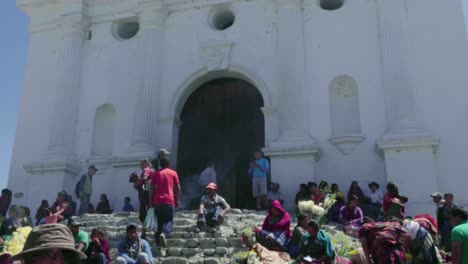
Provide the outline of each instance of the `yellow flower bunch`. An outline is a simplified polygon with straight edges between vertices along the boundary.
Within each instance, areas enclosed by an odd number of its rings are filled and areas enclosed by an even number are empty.
[[[31,227],[20,227],[22,228],[17,228],[16,230],[12,235],[11,239],[5,242],[4,248],[0,255],[7,253],[11,255],[15,255],[21,252],[28,236],[32,229]]]

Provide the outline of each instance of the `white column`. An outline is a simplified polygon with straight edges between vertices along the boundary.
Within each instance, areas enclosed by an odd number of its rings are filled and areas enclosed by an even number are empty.
[[[282,94],[279,104],[280,111],[281,133],[279,142],[287,142],[289,143],[298,141],[302,142],[311,140],[308,134],[307,123],[307,112],[305,99],[305,81],[304,77],[305,71],[305,59],[303,23],[303,18],[301,6],[302,0],[278,0],[278,72],[278,76]]]
[[[277,0],[278,14],[278,40],[277,44],[278,60],[277,76],[280,87],[281,93],[277,109],[263,109],[265,115],[266,129],[274,128],[279,124],[280,132],[279,137],[274,133],[266,133],[267,146],[264,150],[265,155],[269,156],[271,161],[271,171],[272,181],[279,183],[283,193],[297,193],[300,182],[307,182],[313,180],[315,176],[315,168],[316,160],[319,156],[319,149],[314,140],[309,134],[306,102],[305,71],[305,54],[302,6],[302,0]],[[285,207],[289,210],[294,210],[294,196],[286,196]],[[271,143],[272,137],[276,137]]]
[[[63,36],[63,44],[61,53],[59,59],[57,72],[56,93],[54,112],[55,117],[52,124],[49,143],[47,156],[60,157],[68,156],[73,154],[74,150],[79,101],[83,43],[86,24],[81,14],[67,17],[60,25]]]
[[[383,87],[385,94],[385,103],[387,119],[387,125],[388,133],[405,133],[417,130],[422,130],[421,124],[417,122],[414,96],[414,92],[411,86],[409,76],[411,64],[409,48],[410,48],[410,40],[408,30],[407,15],[405,5],[406,0],[394,0],[390,1],[384,0],[379,0],[379,22],[381,42],[382,75]]]
[[[387,131],[376,144],[385,157],[386,174],[388,181],[393,181],[399,186],[401,195],[408,196],[409,202],[406,206],[408,215],[424,212],[431,212],[433,207],[429,194],[437,190],[438,186],[437,168],[434,153],[439,141],[430,134],[418,120],[413,89],[411,81],[411,43],[409,35],[409,26],[407,22],[406,0],[378,0],[378,14],[381,43],[382,75],[387,121]],[[416,188],[420,183],[424,183],[424,187]]]
[[[156,149],[157,129],[158,118],[159,114],[158,109],[160,90],[160,80],[162,67],[164,26],[164,22],[168,12],[162,8],[139,12],[139,16],[141,35],[141,52],[143,52],[144,64],[144,77],[143,86],[139,89],[136,111],[134,117],[134,123],[131,144],[131,152],[141,155],[154,155]]]

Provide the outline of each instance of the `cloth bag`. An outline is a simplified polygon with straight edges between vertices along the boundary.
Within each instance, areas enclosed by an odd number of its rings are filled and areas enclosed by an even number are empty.
[[[144,222],[144,226],[146,230],[151,230],[155,231],[157,228],[157,219],[154,213],[154,208],[149,208],[147,215]]]

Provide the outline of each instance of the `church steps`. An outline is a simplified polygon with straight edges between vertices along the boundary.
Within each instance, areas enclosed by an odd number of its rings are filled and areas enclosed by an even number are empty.
[[[177,264],[229,263],[230,257],[235,253],[247,250],[242,244],[241,236],[243,228],[250,227],[261,227],[266,214],[264,211],[258,211],[234,209],[227,216],[222,226],[216,229],[208,227],[198,228],[196,224],[197,210],[185,211],[180,211],[176,212],[174,220],[173,232],[170,238],[167,238],[167,248],[160,248],[155,244],[153,231],[147,232],[147,240],[150,244],[154,256],[158,263]],[[90,233],[93,228],[98,227],[106,231],[106,235],[110,243],[112,260],[118,256],[117,247],[126,235],[126,226],[130,223],[140,224],[137,213],[117,213],[109,215],[87,214],[82,218],[82,230]]]

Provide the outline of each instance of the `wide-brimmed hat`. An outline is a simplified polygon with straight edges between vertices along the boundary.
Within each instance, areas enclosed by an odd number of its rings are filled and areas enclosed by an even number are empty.
[[[378,189],[380,188],[379,184],[373,181],[374,182],[370,182],[368,185],[368,186],[370,189],[372,185],[376,186],[377,190]]]
[[[159,155],[168,155],[171,153],[169,151],[163,148],[164,149],[160,149],[158,152]]]
[[[209,183],[206,187],[206,189],[218,190],[217,189],[217,184],[213,183]]]
[[[75,249],[75,245],[74,238],[71,232],[68,227],[62,224],[45,224],[34,227],[27,238],[24,246],[23,251],[18,254],[11,257],[9,261],[17,261],[23,259],[27,254],[39,251],[46,250],[58,249],[67,250],[77,253],[81,259],[87,259],[86,255],[82,252]]]

